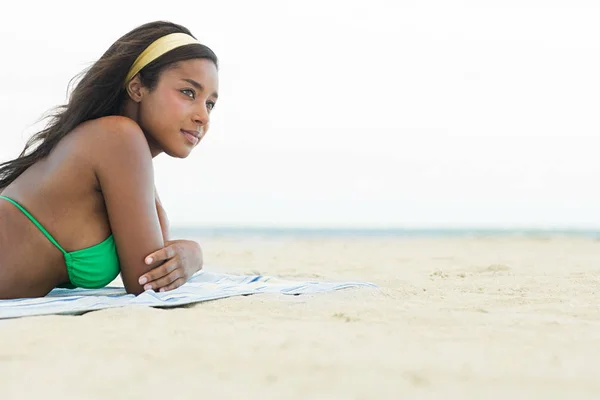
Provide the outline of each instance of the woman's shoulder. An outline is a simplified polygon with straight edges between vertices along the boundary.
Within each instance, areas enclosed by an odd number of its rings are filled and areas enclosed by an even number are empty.
[[[76,127],[54,151],[53,157],[61,163],[67,162],[82,168],[87,165],[96,173],[102,170],[110,170],[112,164],[117,164],[122,160],[128,160],[132,162],[139,162],[145,165],[151,165],[152,155],[146,138],[142,130],[136,122],[130,118],[119,116],[108,116],[84,122]]]
[[[133,120],[127,117],[121,116],[108,116],[84,122],[76,129],[78,138],[86,142],[86,147],[92,148],[97,155],[104,155],[101,153],[112,152],[117,148],[140,148],[144,150],[148,149],[147,141],[143,132],[139,125]]]
[[[143,132],[139,125],[133,120],[127,117],[115,115],[113,116],[107,116],[88,121],[83,123],[80,128],[87,131],[93,131],[96,135],[101,136],[105,139],[109,139],[105,136],[112,136],[116,133],[127,135],[143,135]]]

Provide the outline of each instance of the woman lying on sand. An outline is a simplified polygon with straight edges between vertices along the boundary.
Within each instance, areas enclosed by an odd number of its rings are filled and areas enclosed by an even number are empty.
[[[67,104],[56,109],[47,128],[31,137],[19,158],[0,164],[0,298],[41,297],[56,287],[98,288],[109,284],[120,272],[126,291],[137,295],[146,290],[166,291],[180,286],[202,267],[202,252],[197,242],[182,240],[168,241],[168,221],[155,189],[152,159],[163,152],[172,157],[186,158],[208,131],[210,116],[218,97],[218,59],[209,48],[199,43],[185,27],[167,22],[153,22],[138,27],[117,40],[96,63],[84,73],[72,92]],[[181,171],[192,180],[194,171]]]

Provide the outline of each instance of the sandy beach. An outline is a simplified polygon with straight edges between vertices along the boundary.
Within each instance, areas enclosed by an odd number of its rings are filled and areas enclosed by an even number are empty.
[[[380,286],[379,290],[365,288],[302,296],[260,295],[225,299],[169,310],[130,307],[93,312],[80,316],[49,316],[0,321],[0,396],[4,399],[136,399],[140,398],[208,399],[397,399],[405,398],[518,399],[600,398],[600,241],[590,238],[558,237],[355,238],[305,238],[211,237],[198,239],[204,248],[206,266],[229,273],[252,273],[310,280],[370,281]]]

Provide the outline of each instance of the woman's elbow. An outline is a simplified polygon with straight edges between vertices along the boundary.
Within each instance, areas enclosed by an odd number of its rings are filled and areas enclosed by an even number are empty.
[[[144,290],[141,286],[137,285],[128,285],[130,286],[125,285],[125,289],[127,294],[132,294],[136,296],[137,296],[144,292]]]
[[[132,294],[136,296],[137,296],[145,291],[142,285],[141,285],[136,281],[132,281],[123,277],[124,288],[125,288],[127,294]]]

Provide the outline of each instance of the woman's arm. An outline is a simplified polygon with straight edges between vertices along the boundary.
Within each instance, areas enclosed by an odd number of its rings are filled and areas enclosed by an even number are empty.
[[[138,281],[138,277],[163,263],[155,262],[148,265],[143,261],[146,255],[164,247],[164,241],[156,207],[152,158],[146,138],[138,125],[132,120],[122,117],[106,117],[90,122],[90,140],[94,141],[93,163],[97,178],[104,197],[111,229],[115,240],[121,267],[121,275],[127,293],[140,294],[144,290]]]
[[[166,213],[159,198],[157,191],[155,187],[156,207],[166,247],[148,255],[147,259],[152,259],[151,263],[158,261],[165,263],[141,276],[139,281],[141,285],[144,285],[144,289],[152,289],[158,291],[172,290],[182,285],[195,273],[203,267],[203,259],[202,250],[197,242],[189,240],[170,240],[168,235],[169,223]]]
[[[155,186],[155,191],[156,207],[159,221],[161,228],[162,233],[164,242],[167,243],[169,240],[169,221],[166,212],[163,207],[159,197],[157,190]]]

